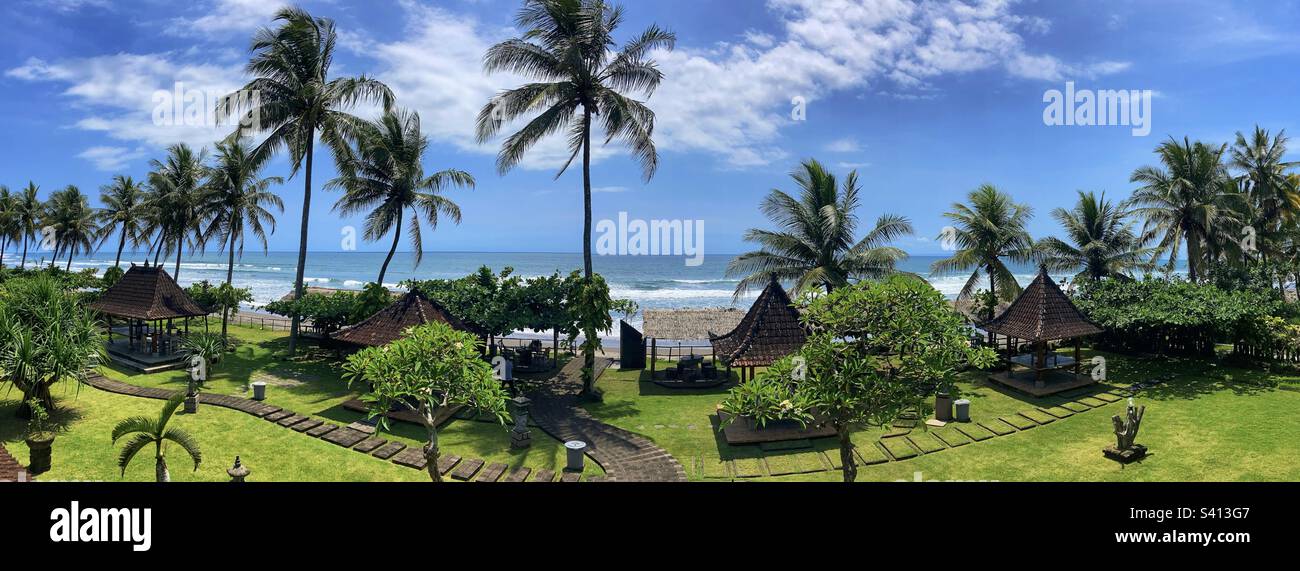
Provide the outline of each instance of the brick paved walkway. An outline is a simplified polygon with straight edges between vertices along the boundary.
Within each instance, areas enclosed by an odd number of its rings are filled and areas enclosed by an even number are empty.
[[[581,374],[582,358],[573,358],[556,376],[528,395],[532,401],[533,419],[545,432],[562,441],[579,440],[587,443],[587,455],[603,467],[609,482],[649,481],[686,482],[685,472],[679,462],[664,450],[645,437],[601,422],[592,417],[579,403],[579,394],[582,387]],[[613,362],[605,358],[597,358],[596,378]]]
[[[0,482],[18,482],[20,473],[22,474],[25,481],[30,481],[35,478],[26,472],[24,468],[16,459],[11,456],[2,443],[0,443]]]
[[[389,441],[373,434],[374,428],[360,423],[343,426],[246,398],[208,393],[199,393],[200,405],[211,405],[240,411],[294,431],[382,460],[388,460],[398,465],[423,471],[427,465],[423,452],[398,441]],[[514,476],[501,479],[506,470],[504,465],[493,464],[484,471],[485,461],[480,459],[463,459],[453,454],[444,453],[440,456],[439,471],[445,477],[450,471],[452,479],[481,482],[510,481],[555,481],[555,474],[547,470],[534,471],[521,466],[513,471],[522,473],[522,477]],[[122,395],[162,400],[170,398],[175,392],[166,389],[142,387],[96,375],[86,381],[94,388]],[[0,475],[4,466],[0,463]],[[571,473],[570,478],[579,476]]]

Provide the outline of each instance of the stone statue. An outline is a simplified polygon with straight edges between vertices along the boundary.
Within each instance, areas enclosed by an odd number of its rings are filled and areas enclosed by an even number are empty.
[[[1135,442],[1145,411],[1145,406],[1139,407],[1135,406],[1134,401],[1130,397],[1124,419],[1117,415],[1112,416],[1112,421],[1116,438],[1116,445],[1105,448],[1104,452],[1107,457],[1125,463],[1141,458],[1147,453],[1146,447]]]

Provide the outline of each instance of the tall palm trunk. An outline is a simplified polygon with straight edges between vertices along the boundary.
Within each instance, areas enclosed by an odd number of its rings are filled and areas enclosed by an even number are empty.
[[[174,280],[179,280],[179,273],[180,267],[183,248],[183,245],[179,239],[178,239],[176,256],[175,261],[175,267],[174,272],[172,276]]]
[[[299,300],[304,294],[304,277],[307,249],[311,195],[312,168],[314,155],[313,150],[314,134],[315,128],[311,127],[308,131],[306,139],[306,160],[304,180],[304,189],[299,248],[295,280],[294,299]],[[291,321],[291,327],[288,348],[288,356],[294,356],[296,350],[301,318],[295,311]]]
[[[404,214],[404,208],[398,212],[397,224],[395,229],[393,242],[389,252],[382,266],[376,283],[382,286],[386,272],[398,246],[401,235],[402,221]]]
[[[170,482],[170,474],[164,457],[161,453],[161,443],[158,444],[159,450],[156,459],[156,481],[160,483]]]
[[[70,271],[70,267],[73,257],[74,253],[70,247],[68,253],[68,258],[67,263],[65,268],[65,272]]]
[[[592,225],[592,194],[590,166],[591,126],[591,113],[590,108],[584,105],[583,140],[584,223],[583,257],[584,261],[584,275],[589,281],[593,276],[591,241]],[[584,349],[584,367],[585,371],[583,377],[584,385],[582,391],[584,395],[590,395],[594,384],[595,360],[595,355],[590,343],[591,339],[586,341]]]
[[[116,254],[114,267],[116,268],[120,266],[120,260],[122,252],[124,248],[126,236],[125,230],[123,230],[120,239]]]
[[[28,236],[25,234],[22,238],[23,249],[22,252],[21,268],[25,270],[25,264],[27,253]]]
[[[987,264],[985,270],[989,280],[989,289],[992,306],[988,309],[988,314],[985,319],[991,320],[995,317],[997,306],[999,301],[996,292],[996,288],[992,264]],[[987,339],[989,346],[994,346],[995,340],[995,336],[992,332],[988,332]]]
[[[235,251],[236,233],[232,230],[228,247],[228,269],[225,284],[228,286],[232,285],[233,277],[233,267],[235,255]],[[223,341],[228,340],[228,328],[229,306],[223,304],[222,321],[222,335]]]
[[[0,239],[0,269],[4,268],[3,267],[3,261],[9,240],[6,236],[6,238]]]

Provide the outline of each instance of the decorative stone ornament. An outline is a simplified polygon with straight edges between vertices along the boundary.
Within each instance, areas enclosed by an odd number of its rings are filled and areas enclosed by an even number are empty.
[[[238,483],[242,483],[251,472],[248,468],[242,465],[240,457],[236,456],[233,467],[227,470],[227,474],[231,477],[231,482]]]

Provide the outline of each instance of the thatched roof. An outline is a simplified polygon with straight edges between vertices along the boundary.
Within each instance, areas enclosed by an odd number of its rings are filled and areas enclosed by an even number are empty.
[[[1050,341],[1077,337],[1103,332],[1102,328],[1084,316],[1051,278],[1044,266],[1035,278],[1008,307],[995,318],[979,326],[983,330],[997,334],[1030,341]]]
[[[410,328],[436,321],[446,323],[456,329],[482,335],[478,328],[467,324],[450,313],[446,308],[416,291],[411,291],[402,296],[397,301],[357,324],[341,329],[330,337],[336,340],[363,346],[381,346],[398,339]]]
[[[713,331],[729,331],[739,324],[745,314],[737,308],[707,308],[705,309],[678,309],[656,310],[648,309],[643,312],[643,326],[645,337],[666,340],[684,341],[689,340],[708,340]]]
[[[119,281],[111,287],[97,300],[90,304],[91,308],[108,315],[130,319],[153,320],[202,316],[210,313],[194,301],[161,266],[140,266],[132,265],[123,275]]]
[[[800,314],[793,306],[789,297],[776,279],[772,279],[736,327],[728,333],[720,336],[709,336],[714,352],[723,362],[735,367],[754,366],[766,366],[785,356],[797,352],[805,343],[808,334],[800,320]]]

